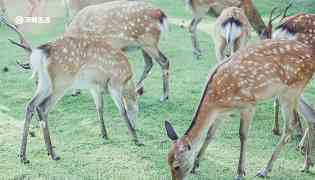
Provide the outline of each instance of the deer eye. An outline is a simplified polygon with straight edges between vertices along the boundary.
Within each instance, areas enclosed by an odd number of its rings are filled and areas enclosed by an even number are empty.
[[[177,166],[173,168],[176,170],[177,172],[180,168],[180,166]]]

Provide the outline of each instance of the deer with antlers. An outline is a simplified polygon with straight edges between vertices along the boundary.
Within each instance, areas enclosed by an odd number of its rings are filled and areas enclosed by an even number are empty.
[[[201,22],[204,17],[208,14],[212,16],[217,17],[221,14],[223,10],[229,7],[236,7],[243,8],[245,13],[251,24],[258,34],[261,34],[262,30],[265,29],[265,25],[257,10],[251,1],[252,0],[186,0],[186,5],[192,10],[192,14],[193,18],[189,26],[189,31],[191,34],[192,43],[193,47],[193,54],[197,59],[201,56],[201,52],[197,38],[197,34],[196,32],[198,24]]]
[[[251,29],[250,24],[244,12],[241,8],[234,7],[230,7],[223,10],[221,14],[216,20],[214,26],[214,38],[213,36],[214,41],[217,60],[218,61],[224,60],[225,56],[225,52],[229,50],[229,54],[228,57],[238,50],[246,45],[250,37],[250,33]]]
[[[281,23],[276,28],[276,30],[272,37],[275,39],[293,39],[303,43],[304,44],[308,46],[313,46],[311,45],[315,43],[315,14],[301,13],[298,14],[290,16],[285,16],[281,19]],[[306,156],[307,154],[307,144],[309,136],[310,131],[307,129],[299,145],[299,147],[302,151],[306,150]],[[280,131],[279,128],[279,121],[276,117],[275,122],[275,128],[273,129]],[[309,128],[311,127],[310,125]]]
[[[49,154],[54,161],[60,159],[54,152],[51,143],[48,127],[48,113],[51,107],[56,104],[59,99],[62,98],[66,90],[73,88],[80,89],[86,89],[90,91],[93,97],[95,103],[99,121],[100,121],[102,139],[107,140],[108,136],[105,126],[103,115],[103,109],[104,105],[102,97],[104,93],[109,93],[117,106],[127,125],[134,142],[138,145],[142,145],[137,136],[135,128],[135,124],[136,116],[138,111],[137,96],[132,78],[133,74],[131,68],[124,53],[120,50],[112,47],[100,38],[92,34],[85,33],[73,34],[73,36],[65,36],[58,39],[35,48],[21,44],[11,40],[12,43],[26,50],[30,55],[30,64],[33,72],[33,76],[37,76],[38,82],[36,91],[33,97],[27,106],[26,110],[25,121],[20,152],[20,158],[22,162],[27,163],[29,162],[26,157],[26,149],[28,133],[30,124],[34,111],[38,113],[39,119],[42,126],[45,143]],[[19,32],[15,27],[4,20],[1,20],[8,26],[16,32]]]
[[[246,146],[250,124],[255,112],[255,106],[259,101],[278,97],[282,108],[285,119],[285,128],[280,140],[274,151],[267,165],[262,170],[257,173],[257,176],[266,177],[271,170],[281,150],[290,138],[297,124],[294,120],[294,111],[298,105],[302,112],[311,122],[315,123],[315,116],[309,116],[309,109],[305,108],[302,103],[297,104],[300,96],[315,70],[315,43],[311,47],[297,41],[285,40],[265,40],[256,44],[248,46],[238,51],[228,59],[218,64],[210,74],[191,124],[183,136],[179,138],[170,123],[166,122],[165,126],[168,137],[174,142],[167,156],[169,166],[172,174],[173,180],[181,180],[185,179],[199,161],[203,154],[205,149],[212,138],[219,122],[218,115],[235,109],[240,110],[240,139],[241,147],[236,179],[241,179],[245,174],[245,158]],[[305,167],[311,166],[311,161],[307,161]]]
[[[144,70],[136,86],[139,94],[143,94],[143,82],[151,70],[153,65],[153,59],[159,64],[162,70],[163,86],[163,94],[160,100],[165,102],[169,97],[169,61],[165,55],[160,50],[158,46],[160,38],[161,32],[167,30],[167,18],[163,11],[144,1],[131,1],[121,0],[87,7],[80,11],[66,30],[65,35],[87,32],[97,34],[102,37],[103,40],[111,44],[115,48],[119,48],[126,51],[138,48],[142,49],[145,65]]]
[[[280,21],[282,23],[276,27],[276,31],[272,34],[272,23],[276,18],[280,17],[281,14],[277,16],[273,17],[273,13],[277,8],[273,9],[270,14],[270,18],[266,29],[263,34],[262,38],[285,39],[296,40],[301,42],[307,45],[310,45],[314,42],[313,37],[315,36],[315,32],[312,31],[315,29],[315,24],[313,23],[315,20],[315,14],[300,13],[296,15],[291,16],[287,16],[287,12],[292,5],[292,1],[285,9],[282,17]],[[280,136],[279,117],[279,103],[277,99],[275,102],[275,125],[273,129],[273,133]],[[299,132],[302,137],[303,133],[303,129],[297,111],[295,117],[299,123]]]

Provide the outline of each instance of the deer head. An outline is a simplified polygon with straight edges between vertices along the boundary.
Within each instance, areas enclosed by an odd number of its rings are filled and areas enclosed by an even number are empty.
[[[190,173],[193,168],[194,164],[194,153],[191,148],[190,144],[184,136],[181,138],[179,140],[175,130],[172,126],[169,121],[165,121],[165,128],[167,135],[171,140],[173,144],[168,154],[167,158],[168,164],[170,168],[173,180],[183,180]]]

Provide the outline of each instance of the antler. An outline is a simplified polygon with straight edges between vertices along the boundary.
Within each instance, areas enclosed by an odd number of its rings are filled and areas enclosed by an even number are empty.
[[[11,39],[8,40],[13,44],[22,48],[28,52],[32,52],[32,49],[30,43],[28,43],[28,42],[24,36],[23,33],[18,30],[17,30],[16,26],[11,24],[3,17],[1,17],[0,20],[1,23],[3,23],[7,26],[12,30],[15,32],[16,32],[20,39],[20,43],[17,42]]]
[[[274,14],[277,9],[281,9],[278,7],[274,7],[271,11],[269,16],[269,20],[267,24],[267,26],[265,30],[263,35],[267,38],[271,38],[272,35],[273,21],[280,17],[282,13],[281,12],[277,15],[274,18]],[[289,5],[285,7],[284,12],[280,21],[280,22],[285,18],[287,17],[287,13],[290,8],[292,7],[294,0],[292,0],[289,4]]]
[[[31,45],[29,44],[23,34],[18,30],[17,30],[16,26],[9,23],[4,17],[0,17],[0,23],[2,23],[9,27],[11,29],[16,32],[20,39],[20,43],[17,42],[11,39],[8,39],[11,43],[17,46],[22,48],[29,53],[33,52],[32,51]],[[16,61],[19,66],[24,69],[31,69],[29,63],[21,63],[17,61]]]
[[[264,39],[271,39],[272,35],[272,29],[273,25],[272,22],[280,16],[280,14],[275,17],[273,17],[274,12],[278,9],[279,9],[278,7],[274,7],[271,11],[269,16],[269,20],[266,27],[263,31],[261,35],[261,38]]]
[[[292,0],[289,4],[285,9],[282,17],[280,21],[280,22],[287,17],[287,13],[290,8],[292,7],[294,0]]]

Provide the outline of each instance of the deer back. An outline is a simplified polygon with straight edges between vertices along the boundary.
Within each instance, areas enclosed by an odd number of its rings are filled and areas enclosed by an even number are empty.
[[[37,48],[47,52],[48,71],[53,82],[55,82],[62,86],[72,85],[76,80],[80,81],[82,78],[88,81],[91,81],[102,84],[106,87],[106,83],[110,80],[115,79],[116,82],[122,84],[131,79],[132,75],[131,67],[127,60],[126,56],[119,49],[115,49],[106,43],[93,36],[83,34],[71,37],[67,36],[61,38],[43,45]]]
[[[288,17],[282,20],[281,24],[277,27],[277,31],[274,36],[274,38],[286,38],[289,36],[291,36],[298,41],[299,41],[314,48],[315,48],[315,14],[299,13],[299,14],[291,16]]]
[[[116,48],[123,48],[127,46],[139,46],[158,42],[160,34],[161,22],[165,15],[160,9],[156,8],[145,2],[141,1],[117,1],[88,7],[87,7],[80,11],[68,28],[66,34],[86,32],[91,32],[96,33],[108,42]]]
[[[282,92],[287,88],[292,87],[303,89],[306,84],[313,74],[315,65],[315,54],[312,49],[301,43],[296,41],[284,40],[265,40],[257,44],[249,46],[239,51],[229,59],[223,62],[216,70],[216,72],[208,83],[207,90],[204,92],[209,94],[208,101],[226,107],[241,106],[247,103],[254,103],[258,100],[270,98],[277,95]]]

